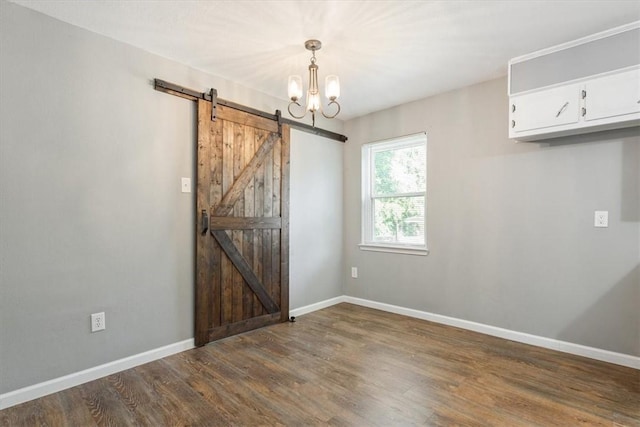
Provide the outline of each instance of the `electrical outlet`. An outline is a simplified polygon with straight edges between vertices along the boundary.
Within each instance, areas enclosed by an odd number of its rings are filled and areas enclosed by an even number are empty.
[[[105,313],[103,312],[99,312],[101,313],[97,313],[91,314],[91,332],[95,332],[106,329],[105,317]]]
[[[594,227],[608,227],[608,211],[595,211]]]
[[[358,278],[358,268],[356,267],[352,267],[351,270],[351,277],[354,278]]]

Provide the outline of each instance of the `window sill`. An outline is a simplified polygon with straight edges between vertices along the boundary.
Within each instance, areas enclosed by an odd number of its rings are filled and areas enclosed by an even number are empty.
[[[423,248],[395,245],[371,244],[358,244],[359,248],[365,251],[384,252],[404,254],[410,255],[414,255],[425,256],[429,254],[429,250],[427,248]]]

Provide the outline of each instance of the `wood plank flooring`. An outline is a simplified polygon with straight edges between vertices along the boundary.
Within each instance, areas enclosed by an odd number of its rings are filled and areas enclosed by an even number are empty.
[[[239,425],[278,425],[295,426],[318,425],[388,426],[401,425],[449,426],[640,426],[640,371],[509,341],[459,329],[348,304],[341,304],[297,318],[297,322],[276,325],[229,338],[116,374],[71,389],[0,411],[0,426],[125,426],[134,425],[153,426],[176,425],[210,426]]]

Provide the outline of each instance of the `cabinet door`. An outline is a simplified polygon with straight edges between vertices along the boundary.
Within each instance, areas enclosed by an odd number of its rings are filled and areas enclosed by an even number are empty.
[[[577,123],[580,117],[580,86],[575,84],[512,97],[511,101],[511,130],[516,133],[551,127],[567,125]]]
[[[585,106],[586,109],[585,120],[595,120],[637,113],[640,113],[640,70],[637,69],[595,79],[586,83],[585,87],[586,91]]]

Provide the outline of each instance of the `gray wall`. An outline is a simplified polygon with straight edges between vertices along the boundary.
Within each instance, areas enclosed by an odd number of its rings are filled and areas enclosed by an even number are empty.
[[[515,143],[507,139],[508,109],[506,79],[501,78],[348,121],[344,127],[349,140],[345,150],[345,267],[359,266],[359,279],[351,279],[344,270],[345,294],[632,355],[640,355],[640,133],[638,128],[562,139],[549,143]],[[363,143],[426,130],[428,141],[427,235],[430,253],[427,257],[360,251],[360,147]],[[593,228],[594,210],[609,210],[609,228]]]
[[[342,170],[344,144],[297,131],[292,130],[291,156],[299,161],[291,163],[291,201],[290,228],[291,232],[290,245],[290,280],[297,285],[290,290],[291,307],[297,308],[338,296],[343,294],[343,277],[344,265],[342,249],[343,193]]]
[[[195,103],[152,90],[154,76],[200,90],[216,87],[221,97],[266,111],[286,110],[286,103],[204,73],[0,0],[0,394],[193,337],[193,237],[194,195],[180,193],[180,177],[194,177],[196,128]],[[309,227],[334,227],[334,217],[307,207],[308,200],[302,189],[319,185],[317,173],[308,184],[299,165],[312,165],[334,186],[342,180],[341,157],[334,144],[322,138],[294,133],[292,140],[292,217],[291,308],[341,295],[342,242],[333,234],[317,236],[313,247],[302,244],[298,233]],[[89,333],[89,314],[105,310],[107,331],[93,334]],[[325,272],[325,281],[297,272],[308,259]],[[321,193],[315,203],[335,204],[336,194]],[[320,122],[320,126],[341,132],[341,121]]]

